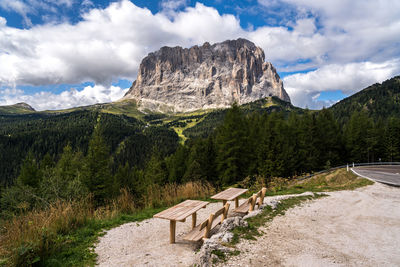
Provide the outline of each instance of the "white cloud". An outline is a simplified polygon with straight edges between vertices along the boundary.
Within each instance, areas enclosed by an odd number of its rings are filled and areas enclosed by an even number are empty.
[[[299,106],[313,108],[320,108],[334,103],[332,102],[322,102],[317,100],[321,92],[341,90],[345,95],[350,95],[374,83],[383,81],[392,77],[400,72],[400,59],[395,60],[391,60],[381,63],[364,62],[358,63],[350,63],[342,65],[334,64],[324,66],[314,71],[303,74],[295,74],[284,78],[285,88],[291,97],[293,104]]]
[[[6,26],[7,22],[7,21],[4,17],[0,17],[0,27]]]
[[[28,26],[32,26],[32,23],[28,16],[28,13],[34,12],[33,11],[31,7],[20,0],[1,0],[0,3],[0,7],[5,10],[9,11],[13,11],[17,13],[23,17],[24,23]]]
[[[290,7],[290,12],[297,12],[295,16],[285,20],[286,24],[274,27],[266,26],[255,28],[243,29],[238,18],[228,14],[221,14],[214,8],[198,3],[193,7],[188,7],[182,11],[178,11],[187,4],[187,0],[166,0],[161,3],[162,11],[154,15],[147,9],[138,7],[128,0],[115,1],[105,9],[95,9],[85,12],[94,2],[86,0],[80,4],[83,12],[81,21],[75,24],[65,22],[56,24],[51,23],[22,30],[6,26],[6,22],[0,19],[0,86],[71,84],[92,81],[99,86],[109,87],[112,81],[123,79],[134,80],[141,60],[146,54],[166,45],[173,46],[180,45],[186,47],[207,41],[211,43],[241,37],[250,39],[265,50],[266,60],[271,61],[279,71],[294,71],[314,68],[315,72],[286,77],[284,83],[294,103],[303,106],[309,103],[314,103],[312,97],[325,90],[339,89],[350,92],[363,88],[367,82],[381,81],[388,77],[380,67],[392,61],[393,70],[387,73],[398,74],[400,51],[399,41],[400,31],[400,1],[394,0],[342,0],[338,1],[290,0],[259,1],[266,8],[273,8],[279,16],[280,7]],[[26,15],[34,11],[20,0],[0,0],[0,7],[16,10]],[[31,8],[40,8],[53,7],[56,2],[65,6],[72,5],[74,0],[53,1],[25,0],[32,3]],[[349,73],[356,73],[357,78],[349,79]],[[313,88],[321,83],[325,85],[320,89]],[[367,74],[362,75],[362,67]],[[335,71],[335,78],[330,71]],[[304,90],[304,94],[298,93]]]
[[[229,37],[235,38],[240,36],[243,32],[234,16],[230,15],[220,16],[216,10],[199,4],[175,15],[173,23],[163,14],[154,15],[147,9],[140,8],[128,1],[122,1],[111,4],[107,9],[94,9],[87,13],[83,14],[83,20],[76,25],[64,24],[36,26],[28,30],[21,30],[8,27],[0,29],[0,52],[0,63],[0,85],[37,85],[66,83],[73,84],[91,80],[97,84],[109,85],[113,80],[124,78],[134,80],[141,60],[147,53],[158,49],[164,45],[181,45],[188,46],[208,41],[214,42],[223,40]]]
[[[71,107],[91,105],[97,103],[103,103],[115,101],[121,99],[123,95],[127,92],[128,88],[126,89],[116,86],[105,87],[101,85],[97,85],[93,86],[86,86],[83,90],[79,91],[73,88],[70,89],[59,94],[55,94],[51,92],[39,92],[32,95],[26,95],[22,90],[13,88],[4,89],[0,91],[0,105],[9,105],[21,102],[27,103],[37,110],[51,110],[73,108]]]
[[[177,11],[179,9],[183,7],[187,6],[187,0],[164,0],[162,1],[161,2],[161,12],[165,14],[170,17],[173,17]]]

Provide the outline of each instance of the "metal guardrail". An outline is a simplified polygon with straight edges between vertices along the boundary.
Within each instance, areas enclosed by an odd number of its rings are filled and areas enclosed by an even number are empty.
[[[309,175],[298,178],[296,179],[299,181],[307,179],[313,177],[313,176],[328,172],[339,169],[350,167],[348,168],[355,167],[364,166],[383,165],[400,165],[400,162],[372,162],[370,163],[353,163],[339,166],[328,169],[313,173]]]

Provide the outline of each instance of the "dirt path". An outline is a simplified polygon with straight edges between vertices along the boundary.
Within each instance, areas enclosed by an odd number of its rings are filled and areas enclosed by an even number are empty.
[[[237,246],[241,254],[232,258],[220,266],[387,266],[400,265],[400,188],[394,188],[379,184],[351,191],[333,192],[327,197],[290,210],[283,216],[277,217],[264,229],[265,235],[255,242],[242,242]],[[151,219],[138,223],[129,223],[110,230],[101,238],[95,250],[98,255],[98,265],[103,266],[189,266],[195,263],[197,247],[193,244],[182,241],[181,236],[190,230],[191,222],[190,218],[184,223],[177,223],[177,244],[168,244],[169,232],[169,221],[160,219]],[[222,203],[213,203],[198,212],[198,222],[206,219],[210,213],[221,207]]]
[[[265,235],[255,242],[241,242],[237,248],[242,251],[240,255],[232,258],[220,266],[400,266],[400,188],[391,187],[377,183],[373,185],[353,191],[330,192],[328,197],[320,199],[290,210],[283,216],[277,217],[264,229]]]

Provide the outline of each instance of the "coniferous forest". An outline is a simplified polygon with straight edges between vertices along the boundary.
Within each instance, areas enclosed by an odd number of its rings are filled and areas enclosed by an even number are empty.
[[[399,109],[383,109],[374,113],[374,107],[357,109],[360,96],[355,94],[357,101],[345,100],[331,108],[318,111],[301,110],[297,108],[267,111],[260,108],[250,109],[233,105],[230,109],[211,113],[200,123],[190,129],[189,139],[183,144],[174,130],[166,126],[154,126],[132,117],[88,111],[80,111],[58,115],[33,114],[21,116],[1,116],[1,160],[2,193],[1,204],[2,216],[9,217],[18,212],[21,202],[26,204],[28,209],[59,199],[74,199],[91,193],[98,206],[117,196],[122,188],[127,189],[136,198],[135,202],[140,206],[146,196],[147,187],[152,184],[163,185],[173,183],[180,184],[192,181],[206,181],[217,187],[232,185],[248,177],[262,177],[266,183],[273,177],[296,177],[312,172],[352,162],[400,161],[400,118],[397,113]],[[381,105],[383,100],[373,94],[382,94],[378,89],[383,89],[388,98],[397,104],[399,92],[398,79],[393,79],[380,86],[374,85],[375,89],[362,91]]]

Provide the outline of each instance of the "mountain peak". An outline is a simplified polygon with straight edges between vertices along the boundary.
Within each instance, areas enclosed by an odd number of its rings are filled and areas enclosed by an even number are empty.
[[[254,101],[269,96],[276,96],[283,100],[290,102],[290,99],[283,87],[282,81],[271,63],[265,61],[264,51],[249,40],[240,38],[236,40],[229,40],[211,45],[207,41],[201,46],[194,46],[190,48],[174,47],[163,47],[158,51],[150,53],[141,62],[137,79],[123,99],[136,99],[141,109],[147,109],[159,111],[182,112],[200,109],[228,107],[235,102],[242,104]]]

